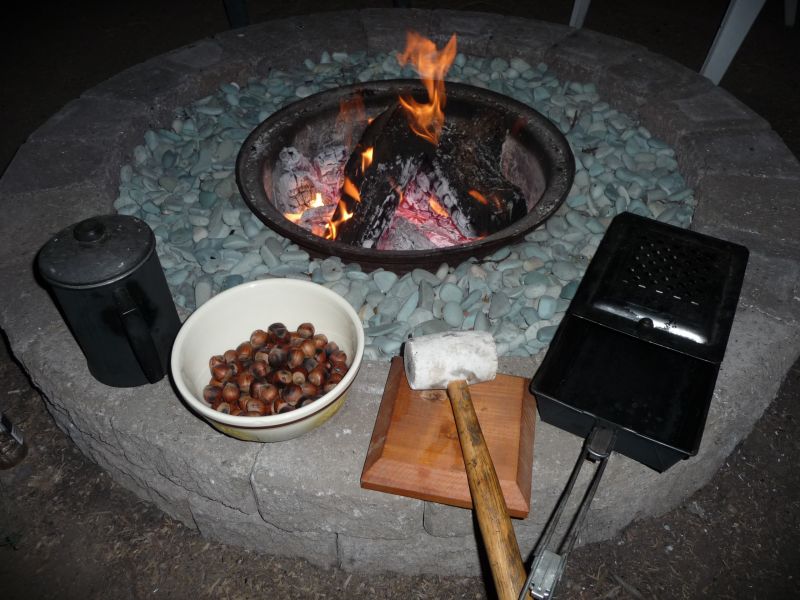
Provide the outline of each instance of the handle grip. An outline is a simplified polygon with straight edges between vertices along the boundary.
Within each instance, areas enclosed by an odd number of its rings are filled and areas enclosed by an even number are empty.
[[[448,383],[447,391],[452,407],[460,442],[475,513],[487,553],[499,600],[516,600],[525,583],[526,576],[517,540],[509,516],[498,478],[475,412],[467,382],[462,379]]]
[[[133,352],[145,376],[151,384],[163,379],[165,372],[160,360],[159,355],[148,326],[144,319],[138,306],[126,288],[120,287],[112,291],[120,319]]]

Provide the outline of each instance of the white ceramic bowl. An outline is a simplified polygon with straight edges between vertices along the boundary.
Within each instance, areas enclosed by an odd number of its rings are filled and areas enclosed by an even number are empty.
[[[350,304],[339,295],[315,283],[289,279],[269,279],[242,284],[219,294],[201,306],[185,321],[174,342],[171,357],[171,369],[175,384],[189,407],[221,432],[242,440],[266,442],[282,441],[301,435],[325,422],[341,407],[347,390],[357,373],[363,357],[364,335],[360,320]],[[255,329],[265,329],[274,322],[283,322],[291,331],[304,322],[312,323],[318,333],[323,333],[347,354],[349,369],[340,383],[327,394],[307,405],[290,412],[260,417],[234,416],[215,411],[203,399],[203,389],[210,381],[209,359],[247,340]]]

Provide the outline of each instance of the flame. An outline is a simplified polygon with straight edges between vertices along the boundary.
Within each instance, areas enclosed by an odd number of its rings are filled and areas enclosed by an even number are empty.
[[[303,215],[303,211],[299,213],[284,213],[284,217],[288,220],[294,223],[295,223],[299,222]]]
[[[354,199],[358,202],[362,201],[361,200],[360,193],[358,189],[355,185],[349,178],[345,177],[344,182],[342,188],[345,193],[346,194]]]
[[[322,196],[320,192],[316,192],[315,197],[310,206],[312,208],[320,207],[325,206],[325,204],[322,198]]]
[[[324,236],[327,239],[336,239],[337,235],[337,229],[339,225],[353,217],[353,213],[348,211],[344,201],[340,199],[337,209],[341,209],[342,217],[337,220],[331,219],[329,223],[326,226],[326,232]]]
[[[410,126],[414,133],[436,145],[440,136],[444,122],[444,109],[446,98],[444,80],[444,76],[449,69],[456,56],[457,41],[454,33],[442,51],[438,51],[434,42],[410,30],[407,34],[407,43],[405,51],[396,58],[401,67],[410,61],[417,71],[428,93],[428,103],[420,103],[411,97],[400,97],[399,101],[409,117]]]
[[[373,160],[373,154],[374,148],[369,146],[361,155],[361,172],[364,173],[368,167],[372,164]]]
[[[434,213],[442,217],[449,218],[450,215],[446,208],[441,205],[434,196],[430,196],[428,200],[429,206]]]
[[[479,192],[476,190],[472,189],[468,191],[469,195],[482,204],[487,205],[488,205],[488,200]]]

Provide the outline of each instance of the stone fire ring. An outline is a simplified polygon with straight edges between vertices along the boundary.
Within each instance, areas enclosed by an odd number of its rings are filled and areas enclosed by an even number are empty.
[[[79,448],[126,487],[205,536],[275,554],[303,557],[315,564],[367,571],[390,569],[407,573],[478,574],[481,570],[470,511],[361,489],[359,479],[388,369],[388,363],[365,362],[341,413],[318,430],[289,442],[265,445],[241,442],[221,435],[187,410],[168,381],[133,389],[111,389],[91,379],[80,351],[46,291],[36,281],[32,267],[35,253],[55,231],[94,214],[111,212],[120,170],[147,129],[168,125],[174,109],[209,94],[222,82],[239,81],[333,50],[379,52],[403,47],[406,29],[415,29],[442,42],[455,30],[464,53],[523,58],[532,64],[547,62],[562,80],[593,81],[607,102],[639,118],[647,128],[676,148],[681,171],[699,199],[692,228],[747,245],[751,252],[744,287],[699,454],[660,475],[615,453],[589,515],[583,543],[609,538],[635,519],[666,512],[706,483],[762,413],[800,351],[800,237],[796,234],[800,219],[800,165],[765,121],[721,89],[690,71],[639,46],[585,30],[503,16],[463,12],[379,9],[308,16],[265,23],[203,40],[134,67],[93,88],[58,112],[24,144],[0,182],[3,233],[0,237],[0,321],[15,354],[44,395],[50,412]],[[582,443],[577,437],[538,422],[534,452],[532,508],[529,518],[514,522],[522,553],[529,554],[565,482]],[[502,371],[531,377],[538,359],[502,360]]]

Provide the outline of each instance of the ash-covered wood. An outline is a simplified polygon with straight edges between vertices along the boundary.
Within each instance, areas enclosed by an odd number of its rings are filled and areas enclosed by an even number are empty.
[[[366,129],[347,162],[344,171],[344,183],[341,190],[341,200],[334,214],[333,221],[338,224],[336,239],[347,244],[372,247],[389,224],[402,196],[402,189],[415,174],[424,155],[433,153],[433,146],[410,131],[404,111],[398,104],[394,105],[374,119]],[[372,147],[372,164],[364,169],[364,154]],[[343,220],[345,210],[353,215],[351,219]]]
[[[527,203],[522,191],[503,176],[501,168],[501,152],[508,133],[505,121],[499,113],[485,110],[466,127],[460,120],[453,124],[446,122],[433,162],[434,169],[438,176],[447,180],[458,201],[458,206],[447,206],[451,211],[458,210],[464,214],[476,236],[486,236],[504,228],[527,215]]]

